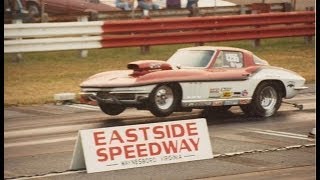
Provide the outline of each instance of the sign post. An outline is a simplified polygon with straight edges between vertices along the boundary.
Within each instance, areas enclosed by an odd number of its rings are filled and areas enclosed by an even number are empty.
[[[206,120],[202,118],[196,119],[166,122],[114,127],[84,130],[80,130],[76,144],[70,168],[74,170],[79,169],[86,168],[88,173],[116,170],[164,164],[175,163],[213,158],[212,150]]]

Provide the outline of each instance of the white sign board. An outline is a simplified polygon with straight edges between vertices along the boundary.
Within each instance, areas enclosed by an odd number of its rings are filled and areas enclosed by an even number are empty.
[[[202,118],[198,119],[176,121],[125,126],[112,127],[96,129],[80,130],[75,148],[71,165],[71,169],[75,169],[86,168],[88,173],[140,167],[147,166],[182,162],[213,158],[206,120]]]

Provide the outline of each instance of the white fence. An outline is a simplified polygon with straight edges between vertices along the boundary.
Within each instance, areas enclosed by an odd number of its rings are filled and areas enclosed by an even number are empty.
[[[43,23],[21,24],[5,24],[4,27],[4,37],[5,39],[14,38],[20,38],[39,37],[62,36],[83,35],[85,34],[90,35],[94,35],[101,34],[102,32],[101,26],[103,25],[103,21],[93,21],[89,22],[72,22],[50,23]]]
[[[98,21],[94,22],[76,22],[54,23],[45,23],[23,24],[4,24],[4,53],[32,52],[37,51],[44,51],[67,50],[84,49],[101,48],[100,42],[101,38],[103,21]]]
[[[187,43],[212,42],[230,40],[247,40],[277,37],[304,36],[314,36],[315,12],[307,11],[302,12],[274,13],[268,13],[232,16],[215,16],[201,17],[179,18],[140,20],[114,21],[78,22],[50,23],[20,24],[8,24],[4,25],[4,53],[15,53],[64,50],[83,50],[97,48],[113,48],[118,47],[141,46]],[[277,26],[280,24],[284,26]]]

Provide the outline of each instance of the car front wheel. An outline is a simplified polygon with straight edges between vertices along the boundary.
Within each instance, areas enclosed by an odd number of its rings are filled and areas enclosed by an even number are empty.
[[[117,115],[123,112],[126,108],[126,107],[121,105],[115,104],[109,104],[101,102],[98,102],[98,104],[100,108],[105,114],[112,115]]]
[[[281,104],[282,96],[281,90],[278,87],[276,83],[268,82],[262,82],[256,89],[256,90],[253,96],[252,101],[250,104],[240,106],[240,107],[244,113],[250,116],[267,117],[269,117],[275,114],[279,108]]]
[[[152,114],[158,117],[164,117],[169,115],[174,112],[174,111],[177,107],[179,100],[179,91],[175,90],[174,90],[172,85],[164,84],[160,85],[158,85],[151,93],[149,97],[149,109]]]

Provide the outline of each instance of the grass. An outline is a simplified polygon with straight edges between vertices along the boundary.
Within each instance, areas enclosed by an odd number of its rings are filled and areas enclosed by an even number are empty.
[[[21,105],[40,104],[53,102],[53,95],[57,93],[66,92],[72,92],[76,93],[80,92],[79,84],[88,77],[99,72],[126,68],[126,64],[135,60],[156,59],[165,60],[179,48],[193,46],[193,44],[154,46],[150,48],[150,53],[144,55],[140,53],[140,48],[136,47],[130,48],[102,49],[89,50],[89,56],[86,58],[79,58],[79,51],[40,52],[36,53],[23,53],[23,61],[17,63],[13,61],[13,55],[9,54],[5,54],[4,59],[4,102],[5,106],[16,105]],[[312,44],[306,45],[302,37],[297,38],[285,38],[262,40],[260,48],[252,48],[252,41],[239,41],[215,43],[209,43],[205,45],[232,46],[250,50],[260,57],[267,60],[271,65],[283,67],[294,71],[306,78],[308,82],[315,82],[315,44],[313,39]]]

